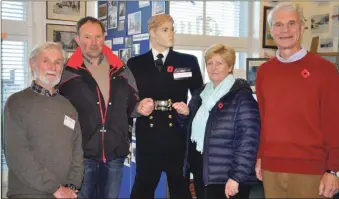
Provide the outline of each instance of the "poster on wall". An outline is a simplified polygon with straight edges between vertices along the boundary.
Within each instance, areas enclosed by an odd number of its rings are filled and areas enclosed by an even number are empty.
[[[150,5],[150,1],[139,1],[139,8],[141,8],[146,7]]]
[[[124,29],[125,22],[126,21],[122,20],[118,22],[118,31],[123,31]]]
[[[137,12],[129,14],[128,15],[128,19],[127,23],[128,27],[128,35],[139,34],[141,33],[141,11]]]
[[[118,28],[117,27],[117,22],[118,24],[117,20],[118,22],[117,16],[118,2],[116,1],[109,1],[108,4],[108,29]]]
[[[152,1],[152,15],[164,14],[165,12],[165,1],[163,0],[158,0],[156,1]]]
[[[315,15],[311,17],[311,27],[312,33],[319,33],[317,34],[328,33],[329,31],[329,14],[324,14],[320,15]]]
[[[48,1],[46,2],[46,6],[47,14],[46,12],[47,19],[54,20],[76,21],[77,21],[86,16],[86,2],[76,1]]]
[[[121,1],[120,3],[119,1],[119,20],[124,20],[126,15],[126,3],[125,1]]]
[[[107,3],[106,3],[99,5],[98,14],[98,18],[101,19],[106,19],[107,15]]]

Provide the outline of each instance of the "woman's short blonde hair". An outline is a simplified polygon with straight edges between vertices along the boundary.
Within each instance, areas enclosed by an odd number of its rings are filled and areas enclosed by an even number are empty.
[[[169,22],[174,23],[174,21],[172,17],[170,15],[166,14],[162,14],[158,15],[155,15],[150,18],[148,22],[148,30],[150,33],[150,30],[158,28],[160,26],[166,22]]]
[[[234,66],[236,57],[236,53],[234,49],[232,47],[221,44],[215,44],[211,46],[205,51],[205,57],[204,55],[206,65],[207,63],[207,61],[212,58],[212,56],[216,55],[220,55],[222,57],[229,67],[232,67],[232,69],[231,73],[233,73]]]

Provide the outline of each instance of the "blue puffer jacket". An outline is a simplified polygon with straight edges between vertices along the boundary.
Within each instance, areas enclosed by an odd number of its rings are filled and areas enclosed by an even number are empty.
[[[252,90],[245,80],[237,78],[230,91],[218,101],[211,111],[206,126],[203,154],[203,179],[205,185],[212,184],[225,184],[229,178],[234,180],[241,184],[251,184],[257,182],[254,169],[255,167],[257,150],[258,150],[260,130],[260,121],[258,105],[252,94]],[[190,115],[187,117],[180,116],[179,120],[182,127],[187,129],[187,145],[186,149],[184,173],[188,177],[190,166],[188,162],[190,153],[188,154],[190,144],[191,128],[192,122],[202,102],[200,94],[204,88],[200,88],[197,92],[193,94],[192,98],[189,104],[190,111]]]

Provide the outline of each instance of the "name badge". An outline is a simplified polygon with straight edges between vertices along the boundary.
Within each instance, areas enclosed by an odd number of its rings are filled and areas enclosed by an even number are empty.
[[[190,68],[176,68],[174,72],[173,73],[174,80],[178,80],[185,79],[192,77],[192,73]]]
[[[68,127],[73,130],[74,130],[75,124],[75,120],[71,118],[66,115],[65,116],[64,121],[64,125]]]

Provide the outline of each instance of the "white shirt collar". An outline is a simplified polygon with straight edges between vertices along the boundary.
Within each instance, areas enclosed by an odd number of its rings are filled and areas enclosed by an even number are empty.
[[[163,56],[162,60],[164,64],[166,59],[166,58],[169,52],[169,48],[167,49],[163,52],[161,53]],[[154,60],[157,60],[158,59],[157,56],[159,53],[158,51],[152,48],[152,52]]]
[[[280,50],[277,50],[276,55],[277,59],[281,62],[285,63],[289,63],[297,61],[301,59],[306,56],[307,52],[307,51],[303,46],[299,51],[295,53],[290,57],[287,59],[282,58],[280,55]]]

